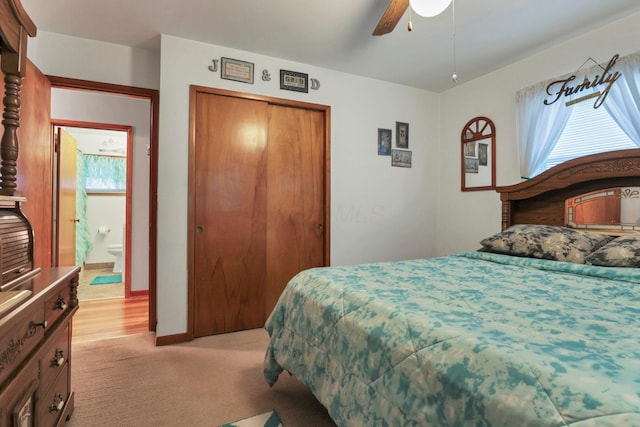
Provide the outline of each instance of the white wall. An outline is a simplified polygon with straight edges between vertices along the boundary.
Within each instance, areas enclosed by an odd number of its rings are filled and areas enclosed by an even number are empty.
[[[124,194],[120,195],[111,194],[101,195],[87,195],[87,216],[88,226],[91,234],[92,248],[85,262],[85,264],[115,262],[115,257],[107,252],[107,246],[111,244],[124,244],[124,232],[126,204],[126,198]],[[104,227],[109,230],[107,234],[102,234],[98,231],[100,227]],[[135,289],[139,289],[145,283],[131,283],[137,285]],[[133,282],[140,282],[136,280]],[[146,283],[148,286],[148,279]],[[133,258],[137,261],[136,257]]]
[[[225,48],[167,36],[162,37],[161,62],[154,53],[39,31],[38,38],[29,41],[29,57],[45,74],[142,87],[160,88],[160,115],[158,221],[158,336],[184,333],[187,325],[187,214],[186,210],[187,192],[189,85],[194,84],[291,99],[331,106],[331,264],[341,264],[433,256],[436,246],[435,242],[439,119],[438,96],[430,92]],[[409,149],[413,151],[413,168],[390,167],[390,157],[377,155],[377,128],[395,129],[395,121],[409,122],[410,126]],[[219,74],[208,71],[211,59],[224,56],[254,62],[256,83],[252,85],[220,79]],[[279,68],[307,73],[321,82],[320,90],[306,94],[279,90]],[[272,81],[261,81],[262,69],[270,69]]]
[[[71,120],[94,123],[114,124],[132,126],[133,130],[133,146],[130,154],[132,158],[132,213],[131,236],[131,281],[130,285],[132,291],[149,290],[149,190],[150,162],[147,153],[147,147],[150,143],[150,101],[143,99],[126,97],[92,91],[84,91],[53,88],[51,98],[51,118],[56,119]],[[41,69],[45,74],[49,74],[47,69]]]
[[[331,264],[342,264],[432,256],[435,252],[436,185],[438,156],[438,95],[429,92],[278,59],[168,36],[162,36],[161,48],[158,230],[158,318],[157,333],[161,336],[185,332],[187,327],[187,213],[186,209],[188,178],[189,85],[193,84],[327,105],[331,105]],[[390,157],[377,155],[377,131],[379,127],[392,128],[395,137],[395,121],[409,122],[410,126],[409,149],[413,151],[413,168],[390,167]],[[212,58],[228,57],[255,63],[255,84],[249,84],[220,79],[220,74],[208,71]],[[279,69],[285,69],[307,73],[321,82],[320,90],[306,93],[279,90]],[[268,82],[261,81],[262,69],[268,69],[272,79]]]
[[[160,70],[158,52],[90,40],[60,34],[38,31],[37,37],[28,39],[28,57],[44,74],[48,75],[146,88],[158,89]]]
[[[460,192],[460,132],[467,121],[476,116],[486,116],[493,120],[496,126],[496,163],[497,185],[511,185],[520,182],[520,178],[515,122],[515,94],[520,89],[551,78],[576,71],[589,57],[605,64],[616,52],[622,56],[635,52],[640,48],[640,12],[621,20],[541,52],[526,59],[452,89],[441,94],[441,120],[440,157],[437,229],[438,255],[443,255],[458,251],[477,249],[481,239],[500,230],[501,206],[499,196],[495,191]]]

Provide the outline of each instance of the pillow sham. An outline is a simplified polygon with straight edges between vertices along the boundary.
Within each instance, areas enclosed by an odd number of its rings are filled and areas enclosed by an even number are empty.
[[[585,232],[565,227],[529,224],[518,224],[510,227],[499,233],[484,239],[480,242],[484,249],[494,252],[511,255],[585,264],[585,257],[611,240],[611,236]]]
[[[626,235],[616,238],[587,256],[585,259],[586,263],[600,266],[617,267],[640,267],[640,233],[633,233],[635,234]]]

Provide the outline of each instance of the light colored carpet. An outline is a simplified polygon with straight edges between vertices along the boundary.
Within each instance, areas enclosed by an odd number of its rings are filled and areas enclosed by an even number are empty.
[[[191,426],[216,426],[276,409],[285,427],[336,427],[325,410],[305,386],[288,374],[283,374],[274,388],[269,388],[262,375],[262,363],[268,339],[266,331],[257,329],[202,338],[178,345],[154,347],[152,332],[98,341],[74,343],[72,353],[72,388],[75,392],[75,411],[66,427]]]

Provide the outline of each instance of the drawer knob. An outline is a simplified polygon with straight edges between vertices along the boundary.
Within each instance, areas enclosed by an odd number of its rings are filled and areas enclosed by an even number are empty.
[[[60,393],[56,393],[56,394],[52,403],[49,408],[49,413],[51,413],[60,412],[64,407],[65,403],[63,399],[63,395]]]
[[[51,366],[53,367],[57,367],[61,366],[64,362],[65,360],[63,352],[64,351],[60,349],[56,349],[56,351],[54,357],[51,361]]]
[[[67,307],[67,305],[63,297],[61,296],[59,296],[56,301],[55,304],[54,309],[64,311]]]
[[[41,328],[46,329],[48,325],[48,323],[46,319],[39,323],[36,323],[32,322],[32,327],[43,327]]]

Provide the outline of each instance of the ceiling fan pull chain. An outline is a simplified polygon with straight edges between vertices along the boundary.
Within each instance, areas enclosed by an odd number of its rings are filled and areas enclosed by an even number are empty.
[[[452,80],[455,84],[457,81],[458,76],[456,70],[456,53],[455,32],[455,0],[452,0],[452,17],[453,49],[453,69]]]

